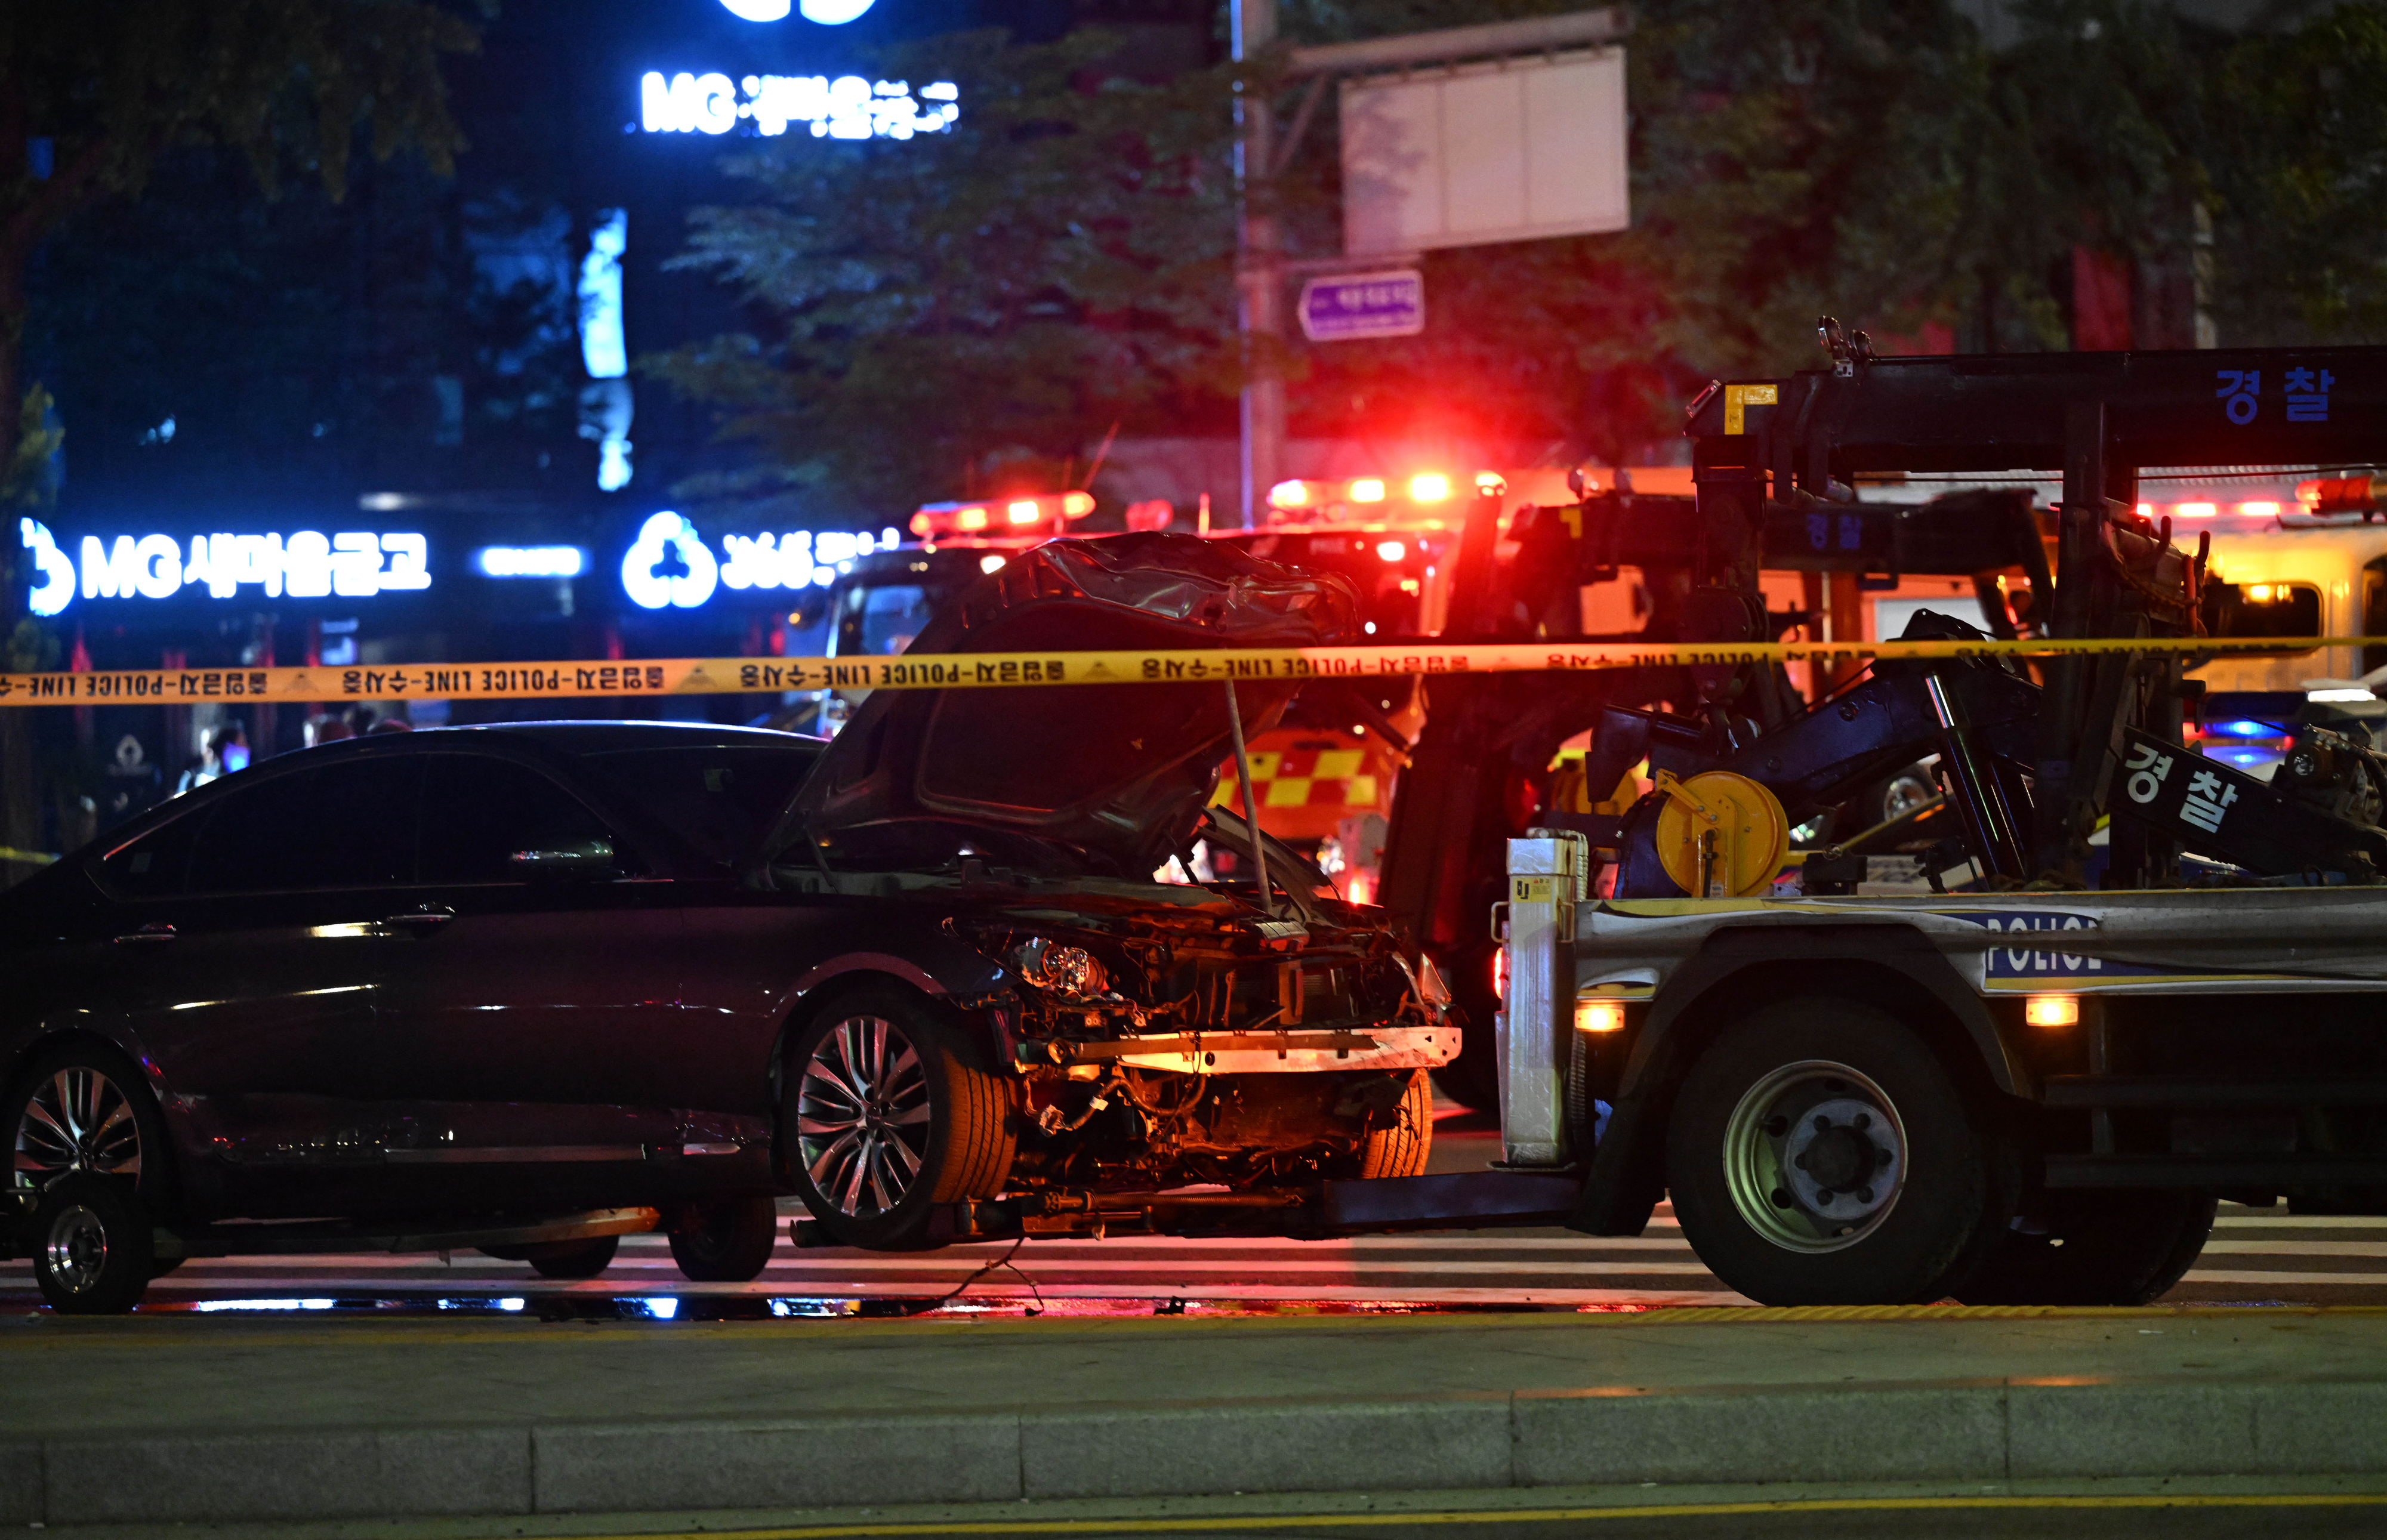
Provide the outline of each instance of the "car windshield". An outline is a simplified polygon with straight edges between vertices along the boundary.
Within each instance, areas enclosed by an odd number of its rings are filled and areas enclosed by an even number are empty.
[[[610,781],[625,799],[671,828],[704,857],[733,870],[751,859],[779,814],[817,759],[819,745],[792,739],[786,744],[708,744],[604,751],[586,755],[587,764]]]
[[[860,587],[848,591],[838,637],[838,655],[890,655],[903,653],[928,620],[941,598],[916,583]]]

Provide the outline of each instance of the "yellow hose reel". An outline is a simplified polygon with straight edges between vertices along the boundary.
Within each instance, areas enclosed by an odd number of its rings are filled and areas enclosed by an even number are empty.
[[[1727,771],[1706,771],[1683,781],[1661,770],[1655,776],[1656,789],[1665,798],[1655,828],[1655,850],[1668,877],[1687,894],[1699,898],[1737,898],[1757,896],[1767,891],[1787,852],[1788,826],[1785,809],[1769,789],[1749,777]]]

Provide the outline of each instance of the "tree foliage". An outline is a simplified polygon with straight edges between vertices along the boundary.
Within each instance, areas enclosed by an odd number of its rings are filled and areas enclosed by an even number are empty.
[[[25,274],[33,249],[69,215],[98,196],[139,194],[160,156],[181,145],[217,145],[245,155],[261,187],[271,194],[294,164],[336,196],[345,189],[352,147],[361,128],[377,157],[416,145],[444,169],[462,140],[448,112],[439,56],[474,46],[477,34],[462,15],[431,0],[82,0],[74,5],[20,4],[0,6],[0,403],[17,400],[16,353],[25,321]],[[14,423],[0,423],[0,451],[14,444]]]
[[[2211,196],[2216,211],[2216,304],[2237,334],[2276,341],[2376,342],[2387,339],[2387,102],[2375,86],[2387,68],[2387,6],[2347,4],[2293,32],[2252,36],[2229,50],[2213,71],[2204,111]]]
[[[1017,45],[994,33],[960,34],[892,49],[873,62],[882,78],[957,82],[963,115],[951,130],[909,143],[764,140],[726,165],[757,194],[753,203],[698,210],[683,265],[714,272],[749,304],[757,330],[687,347],[651,365],[684,388],[726,409],[728,432],[760,443],[780,485],[829,485],[844,494],[905,506],[941,492],[960,496],[988,457],[1022,450],[1061,460],[1108,422],[1163,423],[1172,404],[1232,384],[1231,190],[1220,152],[1221,75],[1205,70],[1157,87],[1092,74],[1109,39],[1088,32],[1054,44]]]
[[[1998,48],[1947,0],[1640,0],[1629,48],[1633,229],[1624,233],[1428,253],[1429,328],[1419,338],[1295,348],[1291,396],[1295,433],[1378,441],[1519,440],[1621,462],[1660,450],[1679,433],[1681,402],[1711,377],[1812,365],[1816,316],[1830,312],[1894,347],[1923,343],[1993,351],[2068,347],[2074,252],[2094,253],[2139,275],[2142,344],[2179,346],[2194,294],[2226,342],[2358,341],[2387,335],[2387,104],[2371,86],[2387,69],[2387,4],[2357,0],[2292,26],[2228,34],[2151,0],[2020,0]],[[1229,70],[1209,70],[1158,93],[1076,93],[1060,55],[974,44],[972,93],[991,107],[947,158],[788,145],[745,161],[768,208],[708,215],[692,252],[788,327],[783,340],[732,339],[672,360],[672,377],[734,408],[779,463],[835,480],[869,460],[868,480],[900,499],[951,487],[968,459],[1002,443],[1080,444],[1143,404],[1233,389],[1223,243],[1231,224]],[[1283,0],[1285,41],[1314,44],[1579,8],[1579,0]],[[1280,196],[1297,257],[1340,249],[1332,91]],[[1142,163],[1122,147],[1167,145],[1200,192],[1155,201],[1129,174]],[[1166,104],[1160,134],[1106,127],[1051,139],[1020,131],[1049,114],[1076,127]],[[1111,277],[1134,284],[1137,325],[1104,332],[1115,297],[1094,297]],[[1282,118],[1298,100],[1292,82],[1274,90]],[[1186,242],[1156,256],[1145,230]],[[937,307],[967,294],[959,327]]]

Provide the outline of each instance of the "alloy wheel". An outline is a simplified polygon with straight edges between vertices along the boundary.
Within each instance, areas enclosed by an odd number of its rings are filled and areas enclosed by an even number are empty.
[[[859,1015],[837,1023],[823,1037],[802,1069],[797,1111],[799,1156],[814,1188],[843,1215],[863,1219],[892,1210],[912,1189],[926,1161],[932,1117],[928,1079],[917,1048],[897,1024],[878,1016]]]
[[[25,1103],[14,1137],[12,1183],[20,1191],[37,1190],[65,1172],[77,1171],[138,1180],[142,1172],[143,1155],[139,1125],[128,1094],[103,1071],[83,1066],[61,1068],[36,1086]]]
[[[1790,1251],[1823,1254],[1855,1244],[1877,1229],[1898,1202],[1907,1176],[1908,1141],[1895,1105],[1877,1083],[1846,1065],[1820,1059],[1785,1065],[1762,1079],[1743,1095],[1726,1123],[1723,1154],[1728,1193],[1743,1221],[1772,1243]]]
[[[77,1204],[57,1213],[43,1241],[49,1272],[68,1293],[86,1295],[98,1286],[106,1271],[109,1247],[106,1222],[90,1208]]]

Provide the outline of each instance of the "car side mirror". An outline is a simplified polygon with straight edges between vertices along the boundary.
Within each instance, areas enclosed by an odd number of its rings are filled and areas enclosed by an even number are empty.
[[[509,853],[508,865],[512,876],[526,879],[600,879],[618,875],[618,865],[613,841],[602,839],[593,839],[546,848],[519,850]]]

